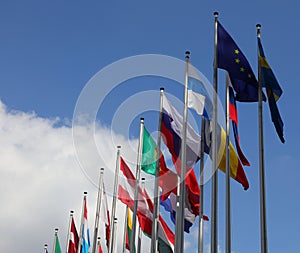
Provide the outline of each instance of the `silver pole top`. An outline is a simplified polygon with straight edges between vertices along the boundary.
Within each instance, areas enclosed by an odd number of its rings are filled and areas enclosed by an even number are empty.
[[[86,190],[84,193],[84,197],[85,196],[88,194]]]
[[[59,229],[57,228],[55,228],[55,235],[57,235]]]
[[[74,212],[73,210],[70,210],[70,214],[71,216],[75,213]]]
[[[189,59],[190,55],[190,51],[186,51],[185,53],[186,57],[186,59]]]
[[[144,123],[144,118],[142,116],[140,119],[141,124],[142,123]]]
[[[258,24],[256,25],[257,31],[257,37],[260,37],[261,25],[262,24]]]
[[[220,14],[216,11],[217,12],[213,12],[215,13],[213,14],[216,19],[219,15]]]
[[[161,92],[164,92],[164,88],[162,86],[160,89]]]
[[[121,147],[120,144],[119,146],[118,144],[117,149],[119,149],[120,151]]]
[[[44,244],[44,249],[47,249],[48,245],[46,244]]]

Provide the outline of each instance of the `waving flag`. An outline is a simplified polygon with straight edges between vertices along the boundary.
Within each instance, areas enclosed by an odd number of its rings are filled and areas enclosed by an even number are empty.
[[[73,216],[72,217],[70,231],[69,245],[68,249],[68,253],[77,253],[79,239],[75,224]]]
[[[140,226],[143,232],[149,237],[151,237],[152,229],[153,204],[150,198],[145,190],[143,191],[138,187],[138,202],[137,215]],[[133,174],[130,169],[125,162],[121,156],[120,161],[120,169],[125,177],[125,180],[120,182],[118,192],[119,196],[119,200],[125,204],[133,211],[134,205],[134,192],[136,180]],[[174,235],[160,215],[159,220],[158,234],[159,242],[159,252],[163,253],[174,252]],[[163,247],[165,251],[162,251],[162,247]]]
[[[240,145],[240,138],[238,132],[238,115],[236,103],[234,95],[234,92],[232,87],[229,87],[229,115],[232,122],[233,131],[235,140],[235,143],[239,157],[243,165],[250,166],[250,164],[249,162],[242,151]]]
[[[101,206],[102,206],[101,211],[101,216],[100,214],[101,220],[105,223],[106,241],[107,248],[109,248],[110,232],[110,219],[108,205],[106,193],[105,189],[104,182],[103,183],[102,199]]]
[[[90,245],[90,238],[88,224],[87,207],[86,198],[85,196],[84,203],[84,218],[82,226],[82,242],[81,253],[88,253],[88,252]]]
[[[217,49],[217,61],[218,65],[217,67],[228,71],[233,87],[236,93],[236,97],[237,101],[244,102],[253,102],[258,101],[258,84],[256,78],[250,65],[247,59],[242,52],[235,42],[222,25],[218,21],[217,38],[218,36]],[[266,99],[263,93],[264,102]]]
[[[261,71],[262,79],[262,83],[265,88],[266,88],[270,112],[271,114],[272,121],[275,127],[277,133],[282,143],[284,143],[285,142],[283,134],[283,127],[284,125],[280,115],[280,113],[276,103],[282,94],[282,90],[271,68],[268,63],[267,59],[265,57],[263,49],[260,38],[258,38],[259,58],[259,66]]]

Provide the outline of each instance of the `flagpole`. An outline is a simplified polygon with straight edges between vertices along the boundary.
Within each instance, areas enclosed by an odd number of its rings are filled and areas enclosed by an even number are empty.
[[[126,206],[125,216],[124,229],[123,238],[123,242],[122,253],[126,253],[126,235],[128,223],[128,206]]]
[[[162,116],[163,96],[164,92],[164,88],[160,88],[160,108],[158,128],[157,145],[157,154],[158,154],[156,162],[155,180],[154,193],[154,208],[153,213],[152,228],[151,249],[151,253],[157,253],[158,247],[158,225],[159,209],[160,203],[159,198],[160,200],[158,185],[159,173],[160,167],[161,147],[161,130]]]
[[[228,71],[226,74],[226,213],[226,235],[225,252],[227,253],[231,253],[231,208],[230,189],[230,144],[229,140],[230,132],[229,105],[229,81],[230,83]]]
[[[117,220],[119,219],[115,218],[114,219],[113,225],[114,223],[114,227],[113,242],[114,240],[112,247],[112,253],[115,253],[116,249],[116,243],[117,245],[116,241],[117,227]]]
[[[141,167],[142,157],[143,136],[144,124],[144,118],[140,118],[140,133],[139,138],[138,153],[137,158],[136,177],[136,183],[134,195],[134,207],[132,223],[132,235],[130,243],[130,252],[133,253],[134,253],[135,238],[136,228],[136,224],[138,201],[138,191],[140,176]]]
[[[47,251],[48,245],[46,244],[44,244],[44,253],[45,253],[49,252]]]
[[[137,253],[140,253],[141,251],[141,247],[142,235],[142,231],[140,226],[139,225],[138,238],[138,242]],[[142,191],[144,191],[145,183],[145,178],[142,178],[141,181],[141,187]],[[153,227],[153,224],[152,225]]]
[[[97,253],[100,253],[101,241],[100,242],[101,238],[99,237],[97,237]]]
[[[68,229],[67,238],[66,249],[66,253],[68,253],[69,248],[70,234],[71,224],[74,211],[72,209],[70,212],[70,216]]]
[[[203,114],[201,117],[201,139],[200,146],[201,144],[200,151],[200,186],[199,184],[200,192],[200,196],[199,201],[200,205],[199,214],[198,243],[198,253],[203,253],[203,248],[204,250],[203,243],[203,219],[204,207],[203,209],[204,189],[204,144],[205,132],[204,125],[205,120]]]
[[[82,229],[84,221],[84,205],[86,200],[87,192],[84,192],[84,195],[82,208],[81,223],[80,227],[79,240],[77,253],[81,253],[82,239]]]
[[[114,185],[114,191],[112,205],[112,210],[111,217],[112,221],[116,218],[115,216],[116,208],[116,204],[118,192],[118,182],[120,163],[120,154],[121,146],[117,146],[117,155],[115,172]],[[111,227],[110,232],[109,248],[108,252],[111,253],[112,253],[113,244],[114,239],[113,234],[114,236],[114,222],[113,221]]]
[[[60,229],[56,228],[55,227],[54,240],[53,249],[53,253],[55,253],[56,243],[56,242],[58,231]]]
[[[96,212],[94,228],[94,233],[93,242],[92,253],[94,253],[96,252],[97,242],[98,232],[99,220],[101,205],[102,196],[102,192],[103,178],[104,168],[100,168],[100,172],[99,181],[98,190],[97,203]]]
[[[218,253],[218,212],[217,214],[218,206],[218,185],[217,158],[218,160],[217,151],[217,102],[218,84],[218,80],[217,65],[218,67],[217,58],[217,43],[218,37],[217,39],[218,19],[218,12],[214,12],[215,21],[214,26],[215,33],[214,34],[214,78],[213,76],[214,84],[214,90],[215,90],[213,98],[214,107],[213,108],[213,120],[212,143],[212,174],[213,172],[212,179],[212,193],[211,216],[211,253]]]
[[[267,234],[266,211],[266,200],[265,183],[265,179],[264,156],[264,145],[263,126],[263,122],[262,99],[262,82],[261,69],[259,57],[259,53],[258,56],[258,103],[259,137],[259,151],[260,183],[260,217],[261,249],[261,253],[268,253]],[[261,25],[257,23],[256,28],[257,26],[257,37],[260,38]]]

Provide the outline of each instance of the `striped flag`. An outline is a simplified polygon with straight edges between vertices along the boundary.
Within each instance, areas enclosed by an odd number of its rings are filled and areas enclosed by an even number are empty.
[[[90,237],[88,223],[87,206],[86,199],[85,197],[84,206],[84,218],[82,226],[82,244],[81,253],[88,253],[88,252],[90,245]]]

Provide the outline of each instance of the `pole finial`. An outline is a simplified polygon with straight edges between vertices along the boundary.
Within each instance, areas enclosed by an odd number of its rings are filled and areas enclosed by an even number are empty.
[[[219,14],[216,10],[213,14],[216,19],[219,15]]]
[[[84,196],[85,196],[89,193],[87,191],[84,191]]]
[[[262,25],[258,23],[256,26],[257,30],[257,37],[260,37],[261,26]]]
[[[55,229],[55,235],[59,234],[58,233],[58,230],[60,229],[56,228]]]
[[[140,119],[141,124],[142,123],[144,123],[144,118],[142,116]]]
[[[70,214],[73,215],[74,211],[72,210],[70,210]]]
[[[104,168],[102,166],[100,169],[100,172],[103,172],[104,170]]]
[[[145,181],[145,177],[142,177],[141,180],[144,181]]]
[[[190,55],[190,51],[187,50],[185,53],[186,57],[186,59],[189,59]]]
[[[48,245],[49,244],[44,244],[44,248],[47,249]]]
[[[160,91],[163,92],[164,90],[163,86],[162,88],[161,86]]]

